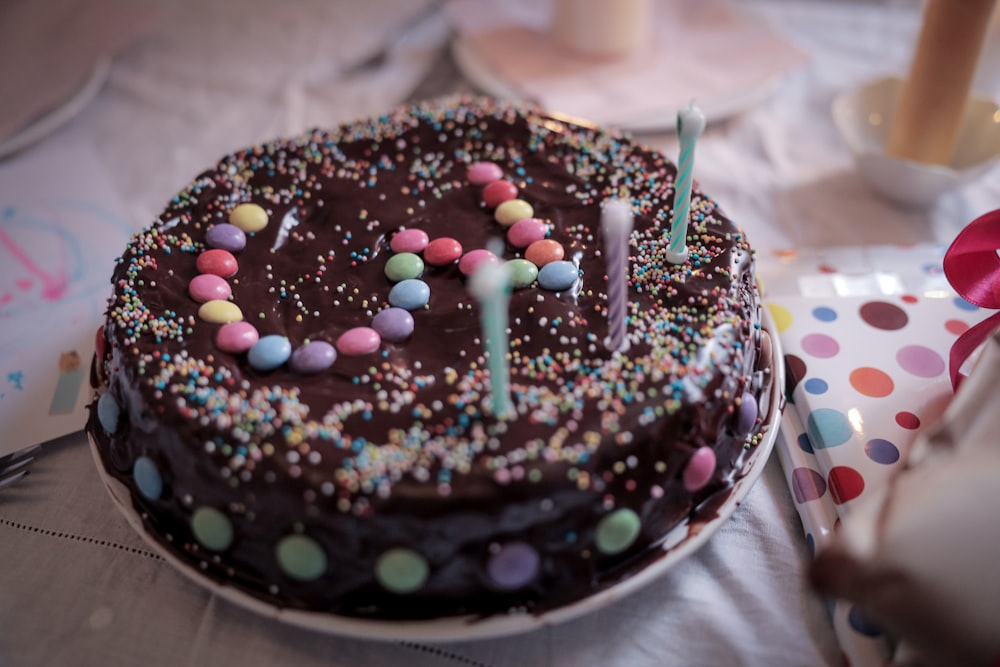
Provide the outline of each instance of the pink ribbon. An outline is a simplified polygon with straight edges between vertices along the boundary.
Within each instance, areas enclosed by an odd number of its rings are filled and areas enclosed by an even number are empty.
[[[943,261],[943,268],[948,281],[960,296],[970,303],[980,307],[996,310],[1000,308],[1000,256],[996,253],[1000,245],[1000,210],[995,210],[974,220],[960,232],[946,252]],[[952,346],[949,359],[951,382],[956,389],[964,377],[960,372],[962,365],[971,355],[1000,325],[1000,311],[964,332]]]

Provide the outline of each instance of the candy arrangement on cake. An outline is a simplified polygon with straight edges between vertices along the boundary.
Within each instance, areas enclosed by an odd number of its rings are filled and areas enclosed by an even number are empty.
[[[156,223],[134,237],[114,269],[113,292],[94,367],[96,397],[87,427],[104,474],[123,486],[148,538],[202,576],[273,606],[368,619],[417,619],[549,610],[585,598],[657,561],[671,528],[709,520],[754,459],[774,408],[770,340],[761,323],[753,253],[743,233],[697,188],[690,192],[680,255],[670,251],[677,170],[667,158],[620,135],[522,106],[460,96],[404,107],[379,117],[248,148],[224,158],[173,199]]]

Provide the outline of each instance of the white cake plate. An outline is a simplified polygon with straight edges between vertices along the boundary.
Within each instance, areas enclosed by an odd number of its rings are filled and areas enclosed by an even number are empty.
[[[499,614],[484,618],[468,616],[412,621],[362,619],[326,613],[276,607],[230,586],[220,584],[196,568],[180,560],[145,531],[141,518],[133,507],[128,488],[105,471],[92,437],[89,442],[98,471],[114,502],[151,549],[196,583],[225,599],[263,615],[290,624],[326,633],[376,640],[460,641],[498,637],[522,633],[563,622],[597,610],[621,599],[644,587],[700,548],[733,514],[762,473],[773,448],[780,424],[780,415],[784,402],[785,378],[783,356],[779,339],[767,308],[761,307],[764,329],[770,334],[773,352],[770,409],[764,421],[766,429],[744,476],[735,483],[730,494],[719,507],[715,517],[693,529],[685,523],[674,529],[663,544],[664,554],[625,579],[588,597],[566,605],[539,613]]]

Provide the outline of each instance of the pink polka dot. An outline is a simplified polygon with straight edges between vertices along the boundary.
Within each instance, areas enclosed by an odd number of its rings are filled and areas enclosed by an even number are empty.
[[[902,369],[907,372],[918,377],[931,378],[938,376],[945,371],[945,363],[942,357],[932,349],[919,345],[909,345],[900,348],[896,355],[896,359]]]
[[[835,356],[839,351],[839,345],[836,340],[829,336],[824,334],[808,334],[802,338],[801,344],[803,351],[812,356],[820,358],[829,358]]]
[[[862,476],[856,469],[846,466],[834,466],[827,477],[830,491],[835,504],[842,504],[858,497],[863,492],[865,484]]]

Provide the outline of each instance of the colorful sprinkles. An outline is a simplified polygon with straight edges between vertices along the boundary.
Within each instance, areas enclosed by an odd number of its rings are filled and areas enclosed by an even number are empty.
[[[742,234],[725,224],[713,201],[695,191],[691,201],[688,262],[675,266],[666,261],[673,170],[664,159],[614,135],[552,122],[546,117],[489,102],[473,107],[449,104],[410,107],[330,134],[319,132],[234,153],[176,197],[160,223],[136,236],[118,268],[115,299],[109,311],[116,358],[108,354],[101,375],[111,377],[119,360],[134,368],[144,396],[154,398],[158,412],[218,434],[200,445],[233,490],[282,471],[290,480],[303,480],[303,507],[333,506],[342,515],[369,516],[403,479],[433,486],[438,498],[449,498],[461,477],[478,472],[495,488],[541,484],[557,469],[563,486],[598,496],[601,516],[589,535],[565,534],[562,540],[585,554],[613,557],[641,544],[646,503],[663,498],[666,485],[677,479],[692,494],[712,486],[721,474],[711,445],[668,459],[641,462],[632,452],[633,439],[692,402],[728,403],[727,436],[748,447],[755,443],[760,422],[755,394],[763,386],[744,341],[754,340],[754,306],[743,302],[752,287],[752,254]],[[489,418],[482,408],[487,385],[479,330],[464,332],[469,343],[439,369],[401,354],[416,336],[436,336],[434,314],[446,308],[461,313],[475,309],[475,298],[445,296],[439,280],[465,281],[483,262],[509,264],[514,289],[524,296],[510,315],[511,396],[518,426]],[[639,220],[629,252],[627,321],[632,355],[609,354],[597,333],[607,318],[605,276],[584,267],[585,258],[601,256],[598,220],[567,223],[547,216],[557,195],[563,208],[594,208],[609,197],[630,200]],[[484,580],[495,590],[528,589],[543,576],[544,555],[525,541],[492,542],[481,556]],[[331,552],[320,536],[296,524],[273,543],[273,563],[291,581],[308,582],[329,576]],[[375,557],[371,578],[384,590],[402,597],[423,589],[435,574],[430,554],[399,545]],[[238,547],[245,508],[204,505],[186,501],[193,548],[217,555]],[[471,185],[491,242],[475,242],[431,218],[428,203],[462,195]],[[328,182],[349,183],[360,193],[374,192],[400,170],[408,170],[390,210],[367,202],[352,219],[322,195]],[[131,466],[136,488],[150,502],[163,502],[180,482],[144,454]],[[315,374],[352,383],[355,393],[320,406],[300,381]],[[294,246],[303,264],[291,273],[248,263],[245,253],[265,247],[276,257]],[[123,411],[108,390],[97,400],[97,417],[106,434],[115,437]],[[174,310],[156,297],[156,282],[181,282],[193,306]],[[482,137],[489,124],[527,124],[518,142],[499,144]],[[535,181],[525,165],[540,162],[573,177],[570,185]],[[189,279],[159,270],[174,252],[192,259]],[[329,248],[315,244],[316,219],[337,233]],[[379,269],[380,285],[355,279],[352,274],[371,264]],[[412,132],[419,124],[438,128],[438,146]],[[356,426],[382,421],[385,436],[375,440]],[[604,471],[591,466],[599,451],[616,462]],[[354,238],[360,230],[383,233],[378,244]],[[244,295],[264,293],[269,306],[260,309]],[[186,344],[208,334],[212,352]],[[510,428],[524,429],[524,440],[513,439]]]

